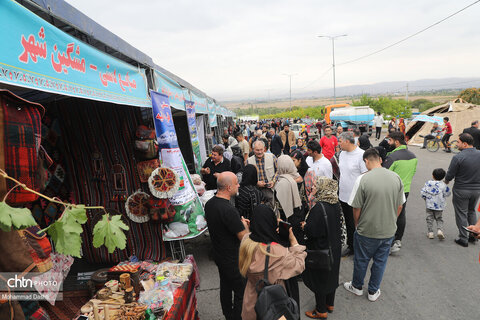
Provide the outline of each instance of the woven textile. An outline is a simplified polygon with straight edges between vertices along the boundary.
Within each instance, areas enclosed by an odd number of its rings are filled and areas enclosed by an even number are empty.
[[[134,146],[136,128],[141,122],[140,110],[134,107],[118,106],[105,103],[75,99],[67,99],[51,107],[57,109],[61,126],[67,170],[72,186],[73,200],[77,203],[111,208],[125,216],[122,220],[129,225],[130,229],[127,234],[127,246],[125,250],[116,250],[110,255],[104,246],[97,249],[93,247],[93,228],[103,212],[90,210],[87,214],[88,220],[84,226],[82,251],[88,261],[99,263],[117,263],[128,259],[129,255],[135,255],[141,260],[152,260],[159,261],[163,259],[165,252],[162,237],[161,224],[147,223],[138,224],[127,218],[125,211],[125,201],[129,195],[140,189],[148,191],[148,186],[140,182],[136,167],[138,162],[135,157]],[[114,168],[123,168],[124,176],[124,189],[115,188],[118,183],[115,178]],[[98,170],[100,166],[104,172],[104,178],[99,178]],[[101,160],[93,161],[94,155],[101,155]]]
[[[4,149],[5,169],[8,175],[27,185],[28,187],[38,191],[39,187],[35,182],[38,164],[38,150],[40,145],[41,135],[41,106],[35,104],[31,104],[15,96],[7,91],[0,91],[0,110],[3,114],[4,144]],[[19,188],[15,188],[8,196],[7,202],[11,204],[19,204],[36,200],[39,196]],[[15,186],[15,182],[7,181],[7,188],[9,189]]]
[[[191,310],[191,304],[193,304],[193,309],[196,310],[196,301],[195,292],[196,294],[195,286],[197,274],[194,271],[190,277],[189,281],[183,283],[174,293],[174,303],[164,318],[164,320],[174,320],[191,319],[195,319],[196,313]],[[185,317],[187,312],[189,317]]]

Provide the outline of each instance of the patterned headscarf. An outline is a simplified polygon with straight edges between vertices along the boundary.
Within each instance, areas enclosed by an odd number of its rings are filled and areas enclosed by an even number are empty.
[[[327,203],[334,204],[338,203],[338,182],[330,178],[323,176],[316,176],[315,179],[315,184],[316,192],[314,196],[315,198],[315,203],[322,201]]]

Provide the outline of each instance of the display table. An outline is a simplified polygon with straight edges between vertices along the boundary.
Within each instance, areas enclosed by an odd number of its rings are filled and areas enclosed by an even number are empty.
[[[181,320],[198,319],[197,310],[196,287],[197,277],[197,273],[194,271],[190,277],[189,281],[185,282],[175,291],[174,296],[174,303],[164,318],[164,320]]]

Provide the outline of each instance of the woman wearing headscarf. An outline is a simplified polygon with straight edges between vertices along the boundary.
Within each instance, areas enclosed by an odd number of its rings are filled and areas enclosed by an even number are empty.
[[[290,156],[286,155],[281,155],[277,161],[277,171],[278,177],[275,186],[275,190],[277,199],[280,204],[283,213],[287,219],[294,214],[294,209],[302,207],[301,199],[298,191],[297,182],[300,182],[304,179],[300,176],[294,163]]]
[[[366,134],[362,135],[358,138],[358,145],[362,150],[366,150],[372,147],[372,144],[370,143],[369,136]]]
[[[262,204],[256,207],[251,217],[250,224],[250,234],[245,236],[240,244],[239,255],[239,266],[240,272],[247,280],[243,301],[242,312],[242,320],[256,320],[256,314],[254,309],[257,299],[257,294],[255,286],[259,280],[263,279],[266,255],[269,254],[268,277],[270,283],[277,283],[285,285],[285,280],[296,276],[302,273],[305,267],[305,256],[306,258],[305,246],[299,245],[291,229],[289,231],[289,247],[282,245],[278,232],[278,221],[276,215],[270,207]],[[269,253],[267,253],[267,245],[270,245]]]
[[[300,150],[294,150],[290,155],[296,167],[298,172],[302,178],[304,178],[306,173],[309,168],[304,155]]]
[[[249,220],[254,208],[264,202],[265,200],[263,193],[257,188],[258,176],[256,167],[248,163],[243,170],[242,179],[238,193],[238,194],[235,198],[235,206],[238,210],[241,216]]]
[[[307,248],[311,250],[327,249],[330,242],[333,256],[333,265],[330,271],[326,270],[311,269],[307,268],[303,274],[304,284],[315,293],[316,306],[314,310],[305,312],[308,317],[316,319],[327,319],[327,312],[333,312],[334,308],[334,304],[335,292],[338,286],[340,260],[341,256],[341,209],[338,199],[338,182],[332,179],[325,177],[316,177],[315,186],[315,195],[316,203],[309,213],[303,226],[305,234],[307,237]],[[328,228],[325,220],[324,213],[326,213],[328,224]]]
[[[304,237],[301,227],[301,222],[304,221],[305,216],[300,195],[298,188],[297,183],[302,181],[301,177],[298,173],[294,163],[290,156],[286,155],[281,155],[277,161],[277,171],[278,177],[275,186],[275,191],[276,201],[279,205],[280,218],[287,221],[291,224],[293,233],[300,243],[303,243]],[[292,277],[287,283],[287,290],[290,296],[294,298],[300,306],[299,290],[297,279]]]

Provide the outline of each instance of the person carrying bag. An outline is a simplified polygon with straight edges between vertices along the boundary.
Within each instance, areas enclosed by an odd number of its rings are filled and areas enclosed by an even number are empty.
[[[242,308],[242,320],[267,319],[277,319],[281,317],[274,318],[279,312],[292,317],[286,319],[298,319],[298,304],[291,301],[292,297],[287,295],[285,288],[285,281],[302,273],[305,268],[305,246],[299,245],[290,227],[289,236],[290,248],[280,244],[282,242],[278,233],[278,221],[276,215],[270,207],[262,204],[256,207],[251,217],[250,228],[251,233],[245,236],[240,244],[239,259],[240,273],[247,279]]]
[[[334,306],[335,291],[338,286],[340,261],[341,255],[341,209],[338,199],[338,181],[325,177],[315,177],[315,205],[310,211],[303,226],[306,237],[307,250],[306,267],[305,272],[302,274],[305,285],[315,294],[316,308],[311,311],[305,312],[306,316],[316,319],[327,319],[328,312],[333,312]]]

